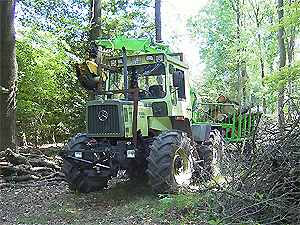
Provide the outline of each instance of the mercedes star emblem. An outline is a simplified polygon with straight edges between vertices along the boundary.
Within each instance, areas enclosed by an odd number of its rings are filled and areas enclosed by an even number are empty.
[[[98,116],[99,120],[103,122],[107,120],[108,118],[108,112],[104,110],[100,110],[102,111],[99,111]]]

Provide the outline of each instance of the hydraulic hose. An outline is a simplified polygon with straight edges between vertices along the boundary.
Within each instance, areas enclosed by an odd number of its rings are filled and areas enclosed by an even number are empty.
[[[104,54],[108,54],[112,52],[113,50],[114,52],[114,45],[111,40],[108,39],[107,41],[111,44],[112,48],[108,51],[103,51],[98,49],[99,52]]]

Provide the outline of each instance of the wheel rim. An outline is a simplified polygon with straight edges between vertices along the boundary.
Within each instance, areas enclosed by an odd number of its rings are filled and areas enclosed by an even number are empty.
[[[186,172],[187,174],[188,166],[188,159],[184,152],[182,150],[178,150],[180,151],[177,151],[174,157],[173,164],[173,172],[176,183],[180,185],[185,183],[187,179]]]

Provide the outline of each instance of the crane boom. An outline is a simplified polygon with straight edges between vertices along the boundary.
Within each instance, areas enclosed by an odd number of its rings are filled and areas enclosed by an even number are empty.
[[[117,49],[121,49],[125,46],[126,50],[141,51],[147,53],[163,53],[170,54],[172,53],[169,48],[169,46],[161,43],[154,42],[151,38],[143,39],[128,39],[124,36],[120,36],[122,37],[116,39],[110,40],[102,40],[99,36],[99,38],[95,40],[95,44],[99,46],[105,47],[107,49],[113,49],[111,48]]]

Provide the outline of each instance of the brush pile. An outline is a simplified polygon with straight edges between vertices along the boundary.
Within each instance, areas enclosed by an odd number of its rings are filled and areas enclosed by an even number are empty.
[[[64,174],[61,171],[62,158],[57,155],[58,149],[53,148],[45,150],[34,148],[30,149],[23,149],[18,154],[10,149],[6,149],[5,151],[0,151],[0,187],[11,186],[17,182],[20,182],[32,180],[59,180],[63,179]]]
[[[300,224],[300,116],[299,109],[297,106],[287,121],[285,129],[280,129],[269,120],[263,119],[257,128],[252,139],[238,143],[225,143],[222,149],[222,151],[218,150],[217,170],[218,172],[211,181],[205,184],[201,190],[201,195],[210,193],[214,201],[206,203],[210,206],[208,213],[213,213],[219,224]]]

